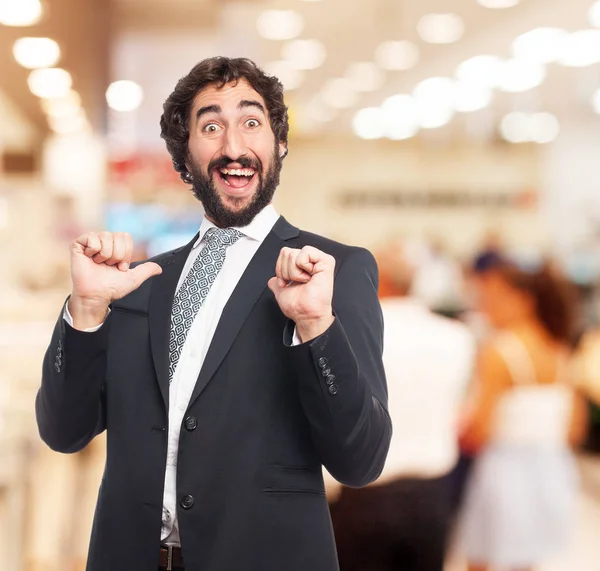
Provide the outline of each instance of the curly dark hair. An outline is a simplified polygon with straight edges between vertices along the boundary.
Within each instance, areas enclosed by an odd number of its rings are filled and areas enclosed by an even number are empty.
[[[289,127],[288,114],[283,95],[283,85],[276,77],[268,75],[252,61],[246,58],[213,57],[200,62],[184,77],[179,80],[174,90],[163,105],[163,113],[160,120],[161,135],[172,158],[174,168],[180,175],[184,182],[191,183],[191,176],[185,164],[188,156],[189,118],[192,103],[199,92],[209,85],[215,85],[220,88],[229,83],[245,79],[257,93],[261,95],[266,104],[271,126],[277,142],[282,142],[287,146]]]
[[[537,318],[548,333],[556,340],[568,344],[572,344],[575,338],[578,313],[578,296],[573,283],[549,260],[545,260],[540,266],[531,271],[525,270],[502,254],[494,252],[488,252],[477,258],[474,269],[476,275],[484,275],[490,272],[495,272],[507,283],[517,289],[527,293],[534,301]]]

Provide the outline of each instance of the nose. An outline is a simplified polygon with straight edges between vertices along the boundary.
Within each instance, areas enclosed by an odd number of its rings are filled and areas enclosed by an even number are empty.
[[[247,154],[247,147],[242,133],[234,127],[231,127],[226,130],[223,140],[223,145],[222,154],[233,159],[243,156]]]

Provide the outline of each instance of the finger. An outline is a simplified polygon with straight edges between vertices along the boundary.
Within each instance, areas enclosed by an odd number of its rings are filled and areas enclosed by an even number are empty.
[[[289,270],[290,268],[290,261],[294,256],[297,250],[290,248],[282,248],[281,255],[281,262],[280,273],[278,277],[281,279],[281,284],[283,288],[291,279]]]
[[[311,263],[316,264],[320,262],[329,263],[334,263],[335,259],[330,255],[312,246],[305,246],[302,250],[303,254],[307,257],[306,259]]]
[[[101,247],[101,242],[97,234],[93,232],[89,232],[78,237],[73,244],[73,248],[83,252],[87,257],[92,257],[100,251]]]
[[[290,281],[306,283],[310,280],[311,275],[297,265],[297,261],[300,254],[300,250],[294,250],[291,254],[288,260],[287,265],[287,280]]]
[[[310,253],[306,249],[302,249],[298,255],[296,259],[296,263],[297,267],[305,271],[310,275],[313,273],[315,265],[311,260]]]
[[[92,258],[97,263],[102,263],[111,258],[113,249],[113,237],[111,233],[107,232],[101,232],[99,236],[101,243],[101,250]]]
[[[153,262],[147,262],[137,266],[133,269],[129,270],[128,274],[132,282],[133,289],[136,289],[149,278],[161,274],[162,270],[161,266]]]
[[[288,274],[289,266],[289,261],[291,249],[289,248],[283,248],[281,252],[281,262],[280,273],[278,277],[285,282],[289,281],[289,272]]]
[[[332,271],[335,269],[336,261],[334,257],[312,246],[306,246],[301,250],[307,257],[309,263],[314,264],[310,275],[324,271]]]
[[[113,241],[112,254],[110,258],[105,261],[106,265],[116,265],[123,261],[125,257],[127,247],[125,238],[124,234],[120,233],[114,233],[113,236]]]
[[[278,257],[276,264],[275,272],[275,276],[280,279],[282,279],[282,267],[284,254],[284,250],[286,250],[286,248],[282,248]]]
[[[127,264],[127,269],[129,268],[133,255],[134,247],[134,243],[133,238],[130,233],[125,233],[126,247],[126,254],[124,259],[124,263]]]

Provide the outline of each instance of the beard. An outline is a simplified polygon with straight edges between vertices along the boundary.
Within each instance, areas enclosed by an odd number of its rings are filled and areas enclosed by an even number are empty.
[[[282,161],[278,153],[277,144],[267,173],[263,170],[261,162],[247,157],[241,157],[234,160],[226,156],[210,162],[205,175],[200,166],[190,157],[192,180],[192,191],[194,195],[202,204],[207,215],[218,228],[243,227],[249,225],[259,212],[263,210],[272,200],[276,189],[279,184]],[[225,168],[233,162],[239,163],[242,168],[250,168],[254,169],[258,178],[257,188],[249,203],[243,209],[236,211],[231,210],[223,201],[217,191],[212,173],[215,168]],[[236,199],[240,202],[245,199]]]

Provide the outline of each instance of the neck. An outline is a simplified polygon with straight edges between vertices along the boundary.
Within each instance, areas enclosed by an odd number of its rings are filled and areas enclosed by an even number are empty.
[[[556,342],[543,325],[537,318],[528,316],[519,318],[508,324],[507,328],[517,334],[524,337],[534,337],[543,339],[549,341]]]

